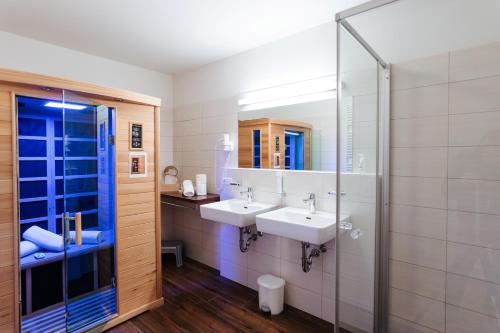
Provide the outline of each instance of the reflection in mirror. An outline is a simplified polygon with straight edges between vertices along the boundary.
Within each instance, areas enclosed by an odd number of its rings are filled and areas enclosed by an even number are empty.
[[[238,167],[243,168],[252,168],[298,170],[336,171],[336,141],[337,123],[335,91],[335,77],[330,76],[316,80],[303,81],[299,83],[266,89],[245,94],[245,98],[239,101],[241,107],[238,116]],[[341,125],[345,127],[347,137],[342,141],[346,143],[342,158],[342,168],[348,171],[352,171],[352,118],[343,120]]]

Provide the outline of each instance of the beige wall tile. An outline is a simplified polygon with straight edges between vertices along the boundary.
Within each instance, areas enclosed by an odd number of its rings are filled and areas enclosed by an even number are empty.
[[[405,119],[395,119],[391,121],[391,133],[392,147],[444,147],[448,145],[448,116],[438,116],[436,117],[415,118]]]
[[[398,64],[393,65],[391,69],[392,73],[391,75],[392,79],[391,85],[394,90],[411,88],[446,83],[448,82],[448,76],[449,54],[443,54],[441,55],[433,56]]]
[[[500,285],[475,279],[461,276],[451,273],[447,273],[446,294],[446,299],[448,304],[454,305],[494,317],[500,318],[500,307],[497,305],[500,304]]]
[[[500,181],[467,180],[457,179],[448,179],[448,205],[449,209],[456,210],[492,214],[500,214]]]
[[[460,82],[450,84],[450,114],[458,114],[479,112],[492,111],[500,111],[500,94],[497,93],[500,89],[500,76]]]
[[[448,148],[444,147],[430,147],[426,148],[391,148],[391,175],[402,176],[433,177],[447,177],[447,152]]]
[[[390,237],[391,246],[390,249],[390,258],[396,260],[440,270],[445,270],[446,256],[446,242],[439,240],[395,233],[391,232]]]
[[[393,260],[390,260],[390,275],[389,279],[391,288],[393,287],[414,293],[441,301],[445,301],[445,283],[446,279],[445,272],[405,263]]]
[[[495,75],[500,75],[500,43],[494,43],[482,46],[463,50],[453,51],[450,54],[450,81],[460,81]]]
[[[388,324],[390,333],[434,333],[438,331],[422,326],[404,319],[393,316],[389,316]]]
[[[450,178],[464,178],[473,179],[496,180],[500,180],[500,147],[496,146],[491,146],[487,147],[449,147],[449,154],[448,173]]]
[[[469,333],[473,332],[482,333],[495,333],[500,332],[500,322],[498,319],[487,316],[481,314],[448,304],[446,307],[446,324],[447,332],[454,333]]]
[[[403,177],[393,176],[391,179],[391,203],[395,204],[412,205],[433,208],[440,208],[444,209],[448,206],[446,202],[447,192],[446,179],[442,178]]]
[[[446,231],[447,211],[443,209],[438,209],[419,207],[400,205],[396,205],[392,204],[390,208],[390,230],[396,232],[445,240],[446,238]]]
[[[450,115],[449,120],[449,142],[450,146],[477,146],[500,145],[500,131],[497,126],[500,122],[500,112],[484,112],[482,113],[455,115]]]
[[[447,232],[448,241],[463,243],[495,249],[500,249],[500,236],[500,215],[479,214],[455,211],[449,211],[448,214],[448,234]]]
[[[479,279],[497,283],[500,283],[500,250],[489,249],[480,247],[450,242],[448,242],[447,251],[447,271],[450,272]]]
[[[391,95],[391,118],[395,119],[402,118],[411,118],[448,115],[448,84],[440,84],[442,85],[437,85],[410,89],[393,91]]]
[[[393,288],[390,288],[390,307],[389,312],[394,315],[440,332],[444,332],[445,326],[445,304],[442,302],[434,300],[411,293]]]

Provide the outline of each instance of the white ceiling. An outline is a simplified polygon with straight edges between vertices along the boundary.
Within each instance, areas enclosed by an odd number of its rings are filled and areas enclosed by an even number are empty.
[[[276,40],[333,20],[335,12],[367,0],[0,0],[0,29],[12,33],[72,49],[167,73],[175,73],[206,64]]]

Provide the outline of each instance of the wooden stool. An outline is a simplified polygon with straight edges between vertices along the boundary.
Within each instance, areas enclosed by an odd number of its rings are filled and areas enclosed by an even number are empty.
[[[161,250],[162,254],[165,253],[173,253],[176,257],[176,266],[180,268],[183,264],[182,251],[183,246],[183,242],[179,240],[162,240],[161,246]]]

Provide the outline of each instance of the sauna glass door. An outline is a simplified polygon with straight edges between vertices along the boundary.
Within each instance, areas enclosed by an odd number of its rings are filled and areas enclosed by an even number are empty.
[[[66,328],[68,332],[82,331],[108,320],[116,313],[115,264],[115,208],[114,129],[114,109],[89,100],[72,92],[64,91],[63,120],[60,125],[62,161],[55,166],[62,171],[63,176],[56,188],[64,194],[57,197],[57,202],[62,212],[58,220],[61,225],[65,249],[65,284],[64,293],[67,316]]]

